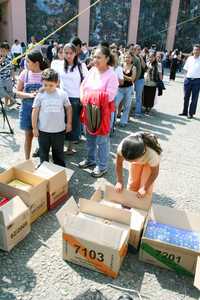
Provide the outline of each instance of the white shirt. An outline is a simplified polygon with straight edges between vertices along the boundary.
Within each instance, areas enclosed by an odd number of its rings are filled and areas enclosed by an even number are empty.
[[[13,44],[12,48],[11,49],[12,56],[14,53],[21,54],[22,54],[22,48],[20,44],[19,45]]]
[[[114,68],[114,71],[117,76],[118,80],[123,80],[124,79],[123,68],[120,66],[116,66],[118,67]]]
[[[186,77],[189,78],[200,78],[200,56],[197,58],[193,57],[195,56],[189,56],[184,66],[184,70],[188,71],[187,72]]]
[[[62,61],[62,65],[60,62],[56,67],[55,71],[57,71],[59,75],[60,84],[60,88],[66,92],[67,92],[68,96],[68,97],[75,98],[80,98],[80,92],[81,78],[79,70],[77,65],[71,73],[70,68],[69,66],[69,70],[67,73],[64,69],[64,61]],[[85,64],[83,62],[82,65],[82,72],[84,79],[88,73],[88,70]]]
[[[51,64],[51,68],[54,69],[58,74],[63,66],[63,61],[65,60],[56,59],[52,61]]]

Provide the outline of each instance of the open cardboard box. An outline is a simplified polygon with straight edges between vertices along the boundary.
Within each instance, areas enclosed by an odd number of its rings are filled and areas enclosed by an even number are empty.
[[[112,202],[115,207],[123,214],[126,209],[122,207],[122,204],[127,207],[131,208],[130,213],[131,211],[130,233],[129,244],[133,246],[136,250],[138,248],[141,238],[144,225],[148,212],[148,211],[151,206],[151,198],[138,199],[135,192],[128,191],[124,189],[121,193],[117,193],[114,188],[114,187],[110,185],[106,185],[104,191],[98,190],[93,194],[90,200],[95,202],[102,203],[110,205],[107,203]]]
[[[30,211],[23,201],[17,196],[12,197],[10,194],[4,193],[0,194],[10,200],[2,206],[0,206],[0,249],[5,251],[9,251],[28,235],[31,229],[30,222]]]
[[[57,217],[63,232],[63,259],[85,267],[105,274],[113,278],[117,277],[120,267],[127,252],[127,248],[130,230],[130,225],[131,214],[128,210],[121,213],[118,209],[102,205],[101,204],[84,199],[80,199],[78,206],[73,198],[70,198],[66,204],[57,212]]]
[[[153,205],[147,217],[144,229],[144,233],[142,238],[139,257],[141,261],[142,261],[156,265],[160,267],[165,268],[176,271],[178,273],[188,275],[190,276],[195,275],[194,286],[200,289],[200,251],[197,251],[182,247],[173,245],[162,241],[156,240],[151,239],[144,236],[147,225],[149,220],[156,221],[162,224],[170,225],[177,228],[191,231],[200,232],[200,215],[178,210],[174,208],[171,208],[157,205]]]
[[[67,179],[66,168],[47,162],[43,162],[40,166],[41,167],[37,168],[32,160],[28,160],[15,166],[15,168],[28,172],[32,173],[44,179],[48,180],[47,192],[48,194],[47,201],[48,209],[53,209],[68,198],[68,183]]]
[[[36,220],[43,214],[47,211],[47,181],[35,175],[30,173],[28,174],[22,170],[17,169],[14,167],[0,174],[0,190],[1,194],[6,193],[14,195],[18,195],[24,202],[30,210],[31,216],[31,224]],[[30,189],[26,191],[22,189],[8,185],[11,181],[16,179],[31,185]]]

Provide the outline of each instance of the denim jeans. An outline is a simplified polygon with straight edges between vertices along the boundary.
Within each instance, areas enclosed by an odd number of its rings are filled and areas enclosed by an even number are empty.
[[[100,171],[106,170],[108,166],[109,157],[110,147],[110,140],[109,135],[103,136],[96,136],[90,135],[87,131],[86,135],[87,141],[87,160],[88,162],[96,164],[99,167]]]
[[[136,99],[136,105],[135,114],[141,114],[142,110],[142,95],[144,87],[144,79],[139,79],[135,81],[135,85]]]
[[[133,88],[131,85],[130,87],[120,88],[119,87],[118,92],[115,98],[115,100],[116,110],[117,110],[121,102],[123,103],[123,111],[120,122],[121,124],[126,125],[128,122],[129,115],[131,107],[132,98],[132,94]]]

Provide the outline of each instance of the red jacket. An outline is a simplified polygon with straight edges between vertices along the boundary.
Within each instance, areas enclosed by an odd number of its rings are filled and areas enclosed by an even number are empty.
[[[86,126],[87,131],[92,135],[97,136],[101,136],[108,135],[110,132],[111,112],[115,112],[115,106],[114,101],[110,102],[109,101],[108,93],[100,91],[94,91],[88,95],[84,96],[82,100],[81,101],[83,106],[80,119],[82,123]],[[89,131],[87,126],[88,122],[87,118],[86,107],[87,104],[93,104],[99,107],[99,108],[101,112],[101,124],[98,130],[94,132]]]

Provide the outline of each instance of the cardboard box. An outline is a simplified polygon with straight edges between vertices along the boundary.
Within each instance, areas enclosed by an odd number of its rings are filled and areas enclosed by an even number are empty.
[[[131,213],[127,210],[121,214],[118,209],[106,206],[84,199],[80,199],[79,204],[79,208],[78,206],[73,198],[70,198],[67,203],[63,206],[57,214],[57,216],[63,232],[63,259],[93,270],[103,273],[113,278],[117,277],[120,267],[127,252],[127,246],[129,237]]]
[[[132,246],[136,249],[138,248],[141,238],[144,225],[149,209],[151,205],[151,199],[149,198],[139,199],[136,197],[136,193],[128,191],[124,189],[121,193],[117,193],[114,188],[114,187],[110,185],[106,185],[104,191],[98,190],[93,194],[90,200],[106,204],[106,202],[101,201],[107,201],[108,206],[108,202],[115,204],[116,209],[118,209],[122,212],[126,209],[121,206],[123,205],[132,209],[130,211],[131,213],[130,234],[129,243]]]
[[[8,202],[1,206],[0,207],[0,249],[7,251],[9,251],[28,235],[30,231],[31,227],[30,226],[30,211],[28,208],[20,198],[20,197],[16,196],[12,198],[8,201]],[[10,198],[10,194],[9,196],[5,193],[6,198]]]
[[[14,167],[0,174],[0,193],[6,193],[14,195],[18,195],[24,202],[30,210],[31,216],[31,224],[47,211],[47,181],[33,174],[25,172],[22,170],[17,169]],[[29,190],[26,191],[22,189],[14,187],[8,184],[15,179],[20,180],[32,186]]]
[[[33,162],[34,161],[29,160],[15,166],[18,169],[33,173],[34,174],[44,179],[48,180],[48,185],[47,190],[48,194],[47,201],[48,209],[53,209],[61,203],[67,200],[68,196],[68,184],[66,170],[65,168],[51,163],[45,162],[44,161],[38,169],[36,169],[36,168]]]
[[[187,275],[191,276],[195,275],[195,279],[194,284],[200,290],[200,251],[189,249],[185,247],[174,245],[168,242],[159,240],[152,239],[145,236],[147,225],[149,221],[154,221],[177,228],[183,230],[190,230],[196,232],[200,232],[200,215],[178,210],[174,208],[171,208],[157,205],[153,205],[149,213],[145,224],[144,231],[141,243],[140,252],[139,256],[140,260],[160,267],[165,268],[176,271],[178,273]]]

